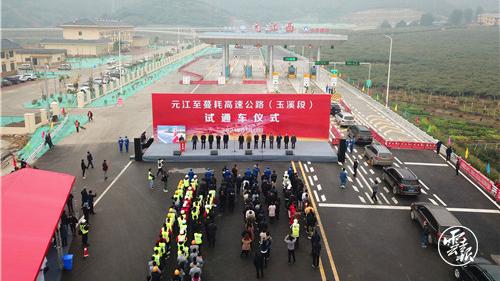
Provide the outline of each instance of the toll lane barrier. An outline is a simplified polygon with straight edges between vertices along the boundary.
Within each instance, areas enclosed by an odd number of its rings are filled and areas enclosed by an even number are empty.
[[[344,102],[343,99],[340,99],[339,103],[341,104],[345,111],[350,113],[352,112],[350,108],[347,104],[347,103]]]
[[[267,84],[267,81],[265,80],[243,80],[242,84]]]
[[[385,146],[389,148],[398,149],[420,150],[434,150],[436,146],[434,143],[416,142],[412,142],[392,141],[385,141]]]
[[[385,145],[386,143],[385,139],[377,133],[374,129],[370,128],[371,134],[372,132],[372,137],[378,142],[381,144]]]
[[[190,81],[190,84],[209,85],[218,84],[218,81],[216,80],[200,80],[198,81]]]
[[[335,126],[331,126],[331,132],[334,136],[334,137],[331,142],[332,144],[337,145],[340,143],[340,139],[342,138],[342,134],[340,132]]]

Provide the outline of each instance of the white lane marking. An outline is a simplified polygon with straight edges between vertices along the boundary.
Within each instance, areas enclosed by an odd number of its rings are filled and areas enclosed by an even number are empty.
[[[353,174],[354,174],[354,170],[350,167],[352,166],[348,166],[349,171]]]
[[[354,165],[353,159],[352,161],[350,158],[347,158],[351,164],[352,165]]]
[[[364,174],[368,175],[367,171],[361,166],[358,167],[363,171]]]
[[[191,94],[195,92],[201,84],[197,84],[199,85],[195,85],[197,86],[190,92]]]
[[[363,162],[364,166],[368,167],[368,163],[367,162]]]
[[[359,160],[360,159],[363,159],[362,155],[358,155]]]
[[[358,152],[356,148],[353,149],[356,154]]]
[[[439,205],[436,201],[431,198],[428,198],[429,201],[433,204],[437,206]]]
[[[351,156],[347,153],[344,155],[350,160],[351,160]],[[353,157],[355,157],[354,155]]]
[[[378,177],[376,177],[377,182],[381,183],[381,179]]]
[[[365,199],[361,196],[358,196],[358,198],[359,198],[361,202],[366,204],[366,203]]]
[[[311,165],[310,170],[311,173],[314,172],[314,166],[313,168]]]
[[[425,188],[428,190],[430,190],[430,188],[426,185],[422,182],[424,181],[419,180],[420,184]]]
[[[356,178],[356,180],[361,188],[363,188],[363,186],[360,180],[358,179],[360,178]]]
[[[357,187],[353,185],[354,186],[352,186],[355,191],[358,192],[359,192],[359,191]]]
[[[350,208],[371,209],[379,209],[400,210],[410,210],[410,206],[402,206],[382,205],[370,205],[352,204],[348,204],[328,203],[321,203],[320,202],[319,207],[340,208]]]
[[[308,162],[306,163],[310,165],[312,163],[310,161],[306,161]]]
[[[322,187],[319,183],[317,186],[318,191],[321,191],[322,189]]]
[[[463,212],[480,213],[485,213],[500,214],[500,212],[499,210],[489,209],[480,209],[462,208],[446,208],[451,212]]]
[[[318,181],[318,179],[317,175],[314,175],[313,177],[314,181]]]
[[[374,172],[372,169],[369,169],[369,171],[373,176]]]
[[[121,176],[125,171],[132,163],[132,161],[129,161],[128,163],[120,172],[116,177],[108,186],[97,199],[94,203],[94,206],[96,206],[100,201],[103,197],[115,183]]]
[[[367,180],[366,180],[362,174],[359,174],[359,175],[362,179],[366,185],[370,190],[371,193],[372,191],[371,187],[370,185]]]
[[[348,181],[350,182],[354,182],[353,181],[351,177],[348,177]]]
[[[388,205],[390,205],[390,203],[383,193],[378,194],[381,196]]]
[[[312,176],[308,176],[309,181],[312,186],[314,185],[314,183],[311,177]]]
[[[442,205],[446,207],[448,205],[446,204],[445,204],[443,200],[442,200],[435,194],[432,195],[442,204]]]
[[[348,208],[371,209],[377,209],[400,210],[410,210],[410,206],[403,206],[381,205],[372,205],[350,204],[328,203],[319,203],[319,207],[338,208]],[[447,208],[448,211],[453,212],[460,212],[481,213],[500,214],[500,210],[492,209],[481,209],[459,208]],[[359,196],[360,200],[361,200],[362,196]]]
[[[393,163],[395,166],[399,168],[401,166],[397,163]]]
[[[303,165],[306,172],[309,173],[309,170],[307,164],[305,164]]]
[[[344,164],[341,162],[337,162],[339,166],[342,166]]]
[[[376,183],[375,182],[373,179],[369,178],[369,179],[371,183],[372,184]]]
[[[395,203],[393,204],[398,204],[398,201],[393,197],[391,197],[391,200]]]
[[[401,161],[396,157],[393,158],[400,164],[403,165],[402,161]]]
[[[313,190],[313,192],[315,196],[317,202],[319,203],[319,198],[316,190]]]
[[[338,147],[336,145],[334,146],[335,150],[338,150]]]
[[[371,198],[369,194],[366,192],[364,192],[365,195],[369,201],[373,204],[374,202]]]
[[[383,188],[386,193],[389,193],[389,191],[387,187],[385,185]]]
[[[321,199],[324,203],[326,200],[326,199],[325,195],[322,194],[321,197]]]
[[[426,189],[421,189],[421,193],[426,194],[428,193],[424,190]]]
[[[500,205],[497,203],[487,194],[486,193],[483,188],[482,188],[477,185],[470,179],[461,171],[459,173],[477,189],[491,202],[499,209],[500,209]]]
[[[436,166],[445,167],[449,166],[447,164],[437,163],[428,163],[412,162],[404,162],[405,165],[409,165],[422,166]]]

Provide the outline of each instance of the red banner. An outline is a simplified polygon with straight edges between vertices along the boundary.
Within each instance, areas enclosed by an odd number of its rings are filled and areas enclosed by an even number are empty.
[[[159,126],[185,126],[187,136],[205,133],[222,134],[226,132],[231,135],[272,133],[276,135],[294,135],[300,138],[328,140],[329,135],[330,109],[330,95],[326,94],[205,94],[171,93],[165,94],[153,93],[152,98],[153,126],[155,137]]]

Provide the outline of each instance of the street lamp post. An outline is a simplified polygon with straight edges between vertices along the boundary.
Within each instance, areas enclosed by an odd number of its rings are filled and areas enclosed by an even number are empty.
[[[391,37],[387,35],[383,35],[386,37],[389,39],[390,39],[389,59],[388,72],[387,82],[386,95],[385,106],[387,109],[388,105],[389,93],[390,73],[391,69],[392,51],[392,45],[393,41],[392,37]]]

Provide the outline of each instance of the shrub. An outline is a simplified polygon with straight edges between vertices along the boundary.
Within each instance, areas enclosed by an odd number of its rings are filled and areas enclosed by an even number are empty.
[[[62,103],[63,99],[62,96],[59,96],[57,99],[59,103]]]
[[[38,103],[37,99],[33,99],[31,104],[34,105]]]

